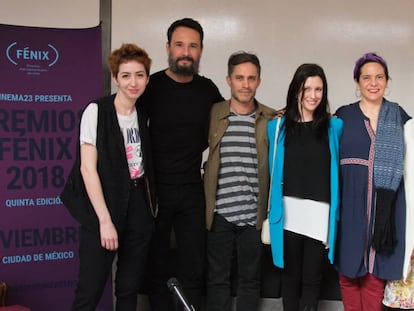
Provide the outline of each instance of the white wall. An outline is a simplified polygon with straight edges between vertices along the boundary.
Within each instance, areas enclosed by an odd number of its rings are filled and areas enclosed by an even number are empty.
[[[200,21],[205,31],[205,47],[201,63],[201,73],[213,79],[218,85],[224,96],[228,97],[229,93],[225,80],[227,59],[232,52],[243,49],[257,53],[262,63],[262,83],[257,96],[262,102],[276,108],[283,107],[289,82],[297,66],[304,62],[317,62],[325,69],[329,84],[329,95],[333,112],[339,106],[355,100],[352,72],[355,60],[366,51],[376,51],[388,61],[391,78],[389,99],[400,103],[414,117],[414,100],[411,91],[414,87],[414,0],[364,0],[331,1],[321,0],[309,1],[301,0],[113,0],[112,42],[114,49],[124,42],[135,42],[146,48],[153,60],[153,72],[167,66],[167,59],[165,50],[166,30],[172,21],[185,16],[190,16]],[[79,28],[96,26],[99,22],[99,0],[0,0],[0,23],[33,26]]]
[[[4,24],[28,26],[63,28],[87,28],[99,25],[99,0],[14,0],[0,0],[0,23]]]
[[[225,97],[229,96],[228,87],[225,83],[227,57],[233,52],[241,49],[256,52],[262,63],[262,83],[257,95],[258,99],[264,103],[277,108],[284,106],[288,85],[298,65],[304,62],[317,62],[325,69],[328,80],[331,105],[333,111],[339,106],[356,100],[352,74],[355,60],[365,52],[376,51],[387,60],[392,79],[389,99],[400,103],[410,114],[414,116],[414,100],[411,91],[414,87],[414,0],[364,0],[331,1],[319,0],[312,1],[300,0],[169,0],[115,0],[113,4],[112,44],[115,48],[124,42],[133,41],[147,49],[154,61],[153,72],[167,66],[167,58],[165,50],[166,30],[172,21],[187,16],[192,17],[200,21],[205,31],[205,46],[200,69],[201,73],[213,79],[219,87]]]

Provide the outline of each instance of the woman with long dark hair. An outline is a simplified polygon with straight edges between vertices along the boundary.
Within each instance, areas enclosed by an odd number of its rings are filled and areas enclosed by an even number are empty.
[[[326,248],[329,248],[328,257],[331,263],[333,262],[339,200],[338,168],[339,164],[339,142],[342,130],[342,121],[336,118],[330,118],[328,98],[328,86],[324,70],[317,64],[302,64],[296,71],[289,87],[284,117],[280,121],[272,120],[268,124],[270,169],[272,173],[269,220],[273,260],[275,265],[282,268],[282,292],[284,311],[317,310],[324,259],[327,254]],[[276,125],[280,123],[279,136],[275,142]],[[274,155],[275,143],[277,147]]]

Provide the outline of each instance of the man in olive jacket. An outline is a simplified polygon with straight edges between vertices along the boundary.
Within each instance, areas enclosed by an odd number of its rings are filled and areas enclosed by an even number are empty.
[[[275,116],[276,111],[258,102],[255,98],[256,90],[260,84],[260,64],[256,55],[244,52],[238,52],[231,55],[228,62],[228,75],[226,79],[231,91],[231,99],[214,105],[210,117],[209,140],[209,154],[205,170],[204,182],[206,206],[208,277],[207,288],[207,311],[231,311],[230,276],[233,252],[237,253],[238,272],[237,311],[256,311],[260,292],[260,264],[262,249],[260,238],[260,229],[267,212],[269,184],[267,122]]]

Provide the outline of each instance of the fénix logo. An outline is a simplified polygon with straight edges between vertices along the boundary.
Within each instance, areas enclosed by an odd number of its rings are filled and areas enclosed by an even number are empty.
[[[47,67],[51,67],[57,63],[59,59],[59,51],[52,44],[48,44],[42,48],[32,48],[28,46],[22,46],[17,42],[13,42],[7,47],[6,52],[7,59],[14,65],[24,65],[21,63],[34,63],[38,65],[47,65]]]

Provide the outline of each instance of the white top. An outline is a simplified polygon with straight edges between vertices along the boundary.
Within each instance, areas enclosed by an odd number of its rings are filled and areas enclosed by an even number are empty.
[[[329,203],[294,197],[284,196],[283,198],[285,218],[284,229],[296,233],[315,239],[320,241],[328,247],[328,234],[329,212]]]
[[[405,157],[404,168],[405,196],[406,194],[406,234],[405,257],[403,271],[403,277],[406,278],[409,272],[411,259],[411,255],[414,249],[414,193],[412,189],[414,185],[414,119],[410,119],[405,123],[404,130],[404,135],[406,151]]]
[[[139,134],[138,119],[136,110],[130,115],[123,115],[117,114],[118,122],[123,136],[127,160],[131,179],[134,179],[143,176],[144,172],[142,157],[141,142]],[[86,108],[83,113],[80,125],[80,145],[87,143],[96,146],[97,130],[97,121],[98,105],[95,103],[90,103]]]

